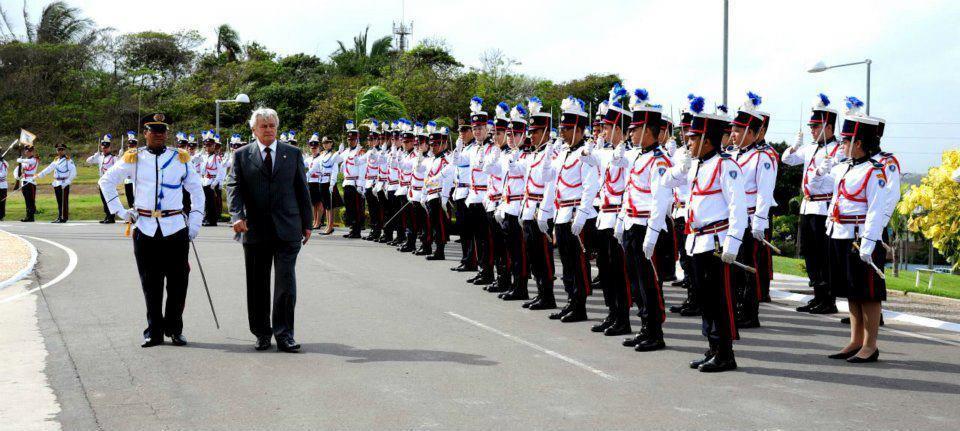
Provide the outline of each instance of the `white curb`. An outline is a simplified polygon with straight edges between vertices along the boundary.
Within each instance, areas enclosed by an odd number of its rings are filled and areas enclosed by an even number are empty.
[[[30,251],[30,258],[27,266],[6,280],[0,281],[0,290],[1,290],[19,281],[24,278],[32,272],[37,262],[38,252],[34,245],[20,236],[4,230],[0,229],[0,231],[7,233],[25,243]]]

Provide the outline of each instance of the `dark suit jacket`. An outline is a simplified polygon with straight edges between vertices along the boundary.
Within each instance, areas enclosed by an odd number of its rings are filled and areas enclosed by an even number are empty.
[[[257,142],[255,141],[238,149],[234,153],[231,171],[226,182],[229,208],[232,222],[245,218],[249,231],[243,235],[242,242],[248,244],[274,240],[287,241],[302,241],[304,231],[312,228],[312,207],[308,190],[302,152],[296,147],[278,142],[273,158],[274,168],[273,172],[267,172]]]

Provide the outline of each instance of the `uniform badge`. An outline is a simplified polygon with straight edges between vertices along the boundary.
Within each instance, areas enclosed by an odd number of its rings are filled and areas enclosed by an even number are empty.
[[[730,172],[729,170],[729,175],[732,179],[736,179],[737,177],[737,172],[732,170]]]
[[[767,163],[764,163],[764,169],[769,170],[771,168],[771,164],[769,162],[765,162]]]
[[[891,164],[890,166],[889,164],[889,170],[892,172],[894,172],[896,168],[895,165]]]
[[[664,175],[666,171],[666,168],[661,167],[658,171],[659,175]]]
[[[879,179],[881,180],[878,180],[878,184],[880,187],[884,187],[886,183],[883,179]]]

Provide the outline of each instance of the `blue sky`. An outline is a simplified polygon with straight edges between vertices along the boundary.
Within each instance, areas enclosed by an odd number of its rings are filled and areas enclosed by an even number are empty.
[[[690,92],[705,96],[709,104],[720,103],[722,88],[722,0],[549,1],[511,1],[421,0],[397,1],[191,1],[169,0],[147,10],[142,2],[102,0],[71,0],[70,4],[79,7],[100,25],[113,27],[119,32],[196,29],[206,36],[211,47],[217,24],[230,23],[245,41],[255,40],[282,54],[304,52],[325,57],[336,49],[336,40],[348,41],[369,24],[371,37],[386,35],[402,13],[413,23],[413,42],[427,38],[445,38],[457,58],[468,65],[478,65],[481,53],[495,47],[521,63],[515,71],[556,81],[578,78],[588,73],[619,73],[627,87],[646,87],[654,100],[678,111]],[[774,115],[769,137],[793,140],[817,92],[825,92],[839,105],[845,95],[866,98],[864,65],[811,74],[806,72],[818,59],[833,64],[873,59],[871,113],[889,121],[883,147],[899,154],[905,171],[922,172],[939,162],[942,150],[960,148],[960,117],[957,106],[960,95],[957,72],[960,67],[960,1],[793,1],[730,0],[730,56],[728,105],[740,106],[748,89],[763,95],[763,108]],[[650,39],[654,48],[635,55],[626,45],[642,39]],[[29,2],[29,8],[36,17],[45,2]],[[18,17],[19,5],[4,5]],[[464,95],[465,110],[470,95]]]

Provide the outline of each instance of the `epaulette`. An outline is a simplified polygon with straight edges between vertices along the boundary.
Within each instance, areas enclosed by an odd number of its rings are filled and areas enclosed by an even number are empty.
[[[726,152],[721,152],[719,153],[721,158],[725,158],[727,159],[731,158],[731,154]]]
[[[893,153],[887,152],[879,152],[878,154],[884,157],[893,157],[894,155]]]
[[[128,149],[124,154],[122,158],[123,162],[126,163],[136,163],[137,159],[138,149]]]
[[[664,155],[663,151],[659,148],[655,148],[653,151],[653,156],[656,157],[660,157]]]
[[[188,151],[181,149],[177,149],[178,153],[178,157],[179,161],[183,163],[187,163],[191,160],[191,156]]]
[[[883,169],[884,165],[878,161],[873,159],[870,159],[871,162],[874,167],[879,169]]]

